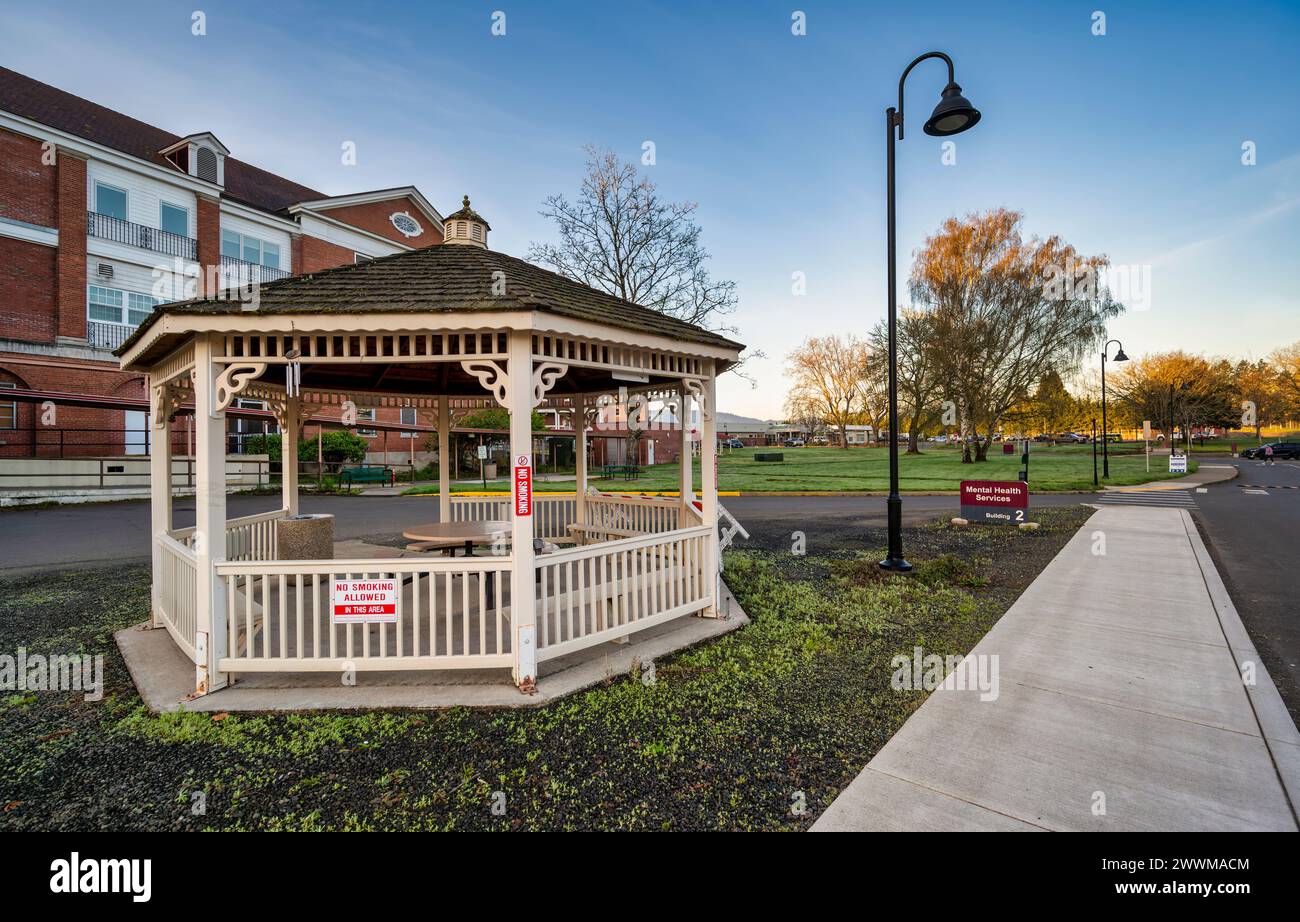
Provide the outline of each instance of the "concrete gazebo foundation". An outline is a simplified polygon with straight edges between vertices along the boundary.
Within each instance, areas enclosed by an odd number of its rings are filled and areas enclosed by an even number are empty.
[[[640,634],[689,615],[717,616],[719,556],[714,414],[716,375],[737,360],[740,346],[719,336],[601,293],[476,244],[472,224],[464,241],[269,284],[254,292],[164,306],[120,349],[123,368],[148,374],[153,410],[153,622],[193,668],[192,696],[207,695],[232,684],[319,687],[323,675],[412,674],[495,673],[531,691],[544,664]],[[227,521],[225,471],[226,412],[238,398],[260,400],[275,412],[281,428],[283,458],[296,458],[299,430],[312,414],[338,413],[347,424],[366,407],[411,406],[437,413],[440,451],[439,521],[505,520],[510,534],[494,554],[456,558],[425,556],[284,561],[276,549],[277,520],[298,513],[297,467],[285,464],[281,509]],[[455,497],[449,492],[448,438],[457,411],[486,401],[509,411],[512,483],[531,483],[532,411],[549,399],[573,408],[578,490],[570,497]],[[682,440],[682,488],[680,497],[636,497],[594,493],[588,489],[585,444],[589,428],[625,426],[627,415],[655,402],[669,403]],[[196,525],[191,529],[173,528],[168,480],[171,419],[193,406],[196,438]],[[395,622],[338,624],[330,602],[335,580],[389,581],[398,588]],[[702,486],[698,499],[692,488],[692,420],[697,420]],[[550,553],[534,553],[535,538]]]

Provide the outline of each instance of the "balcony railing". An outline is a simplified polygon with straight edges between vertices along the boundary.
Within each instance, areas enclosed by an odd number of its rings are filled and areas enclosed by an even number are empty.
[[[135,331],[135,327],[119,324],[109,323],[90,320],[87,326],[87,337],[90,345],[98,349],[111,350],[117,349]]]
[[[222,255],[221,260],[221,280],[223,285],[227,287],[266,283],[287,277],[290,273],[281,269],[249,262],[236,258]]]
[[[87,212],[87,232],[90,236],[138,247],[164,254],[191,260],[197,260],[197,241],[192,238],[95,212]]]

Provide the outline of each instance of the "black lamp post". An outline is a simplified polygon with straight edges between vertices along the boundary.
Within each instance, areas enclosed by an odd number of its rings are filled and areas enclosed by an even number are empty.
[[[1109,479],[1108,450],[1107,405],[1106,396],[1105,369],[1109,344],[1114,343],[1119,347],[1113,361],[1118,362],[1123,362],[1128,360],[1121,343],[1117,340],[1109,340],[1103,347],[1101,358],[1102,409],[1103,469],[1103,477]]]
[[[886,109],[887,147],[887,258],[889,445],[890,492],[887,501],[888,531],[888,557],[879,564],[885,570],[908,571],[913,567],[903,556],[901,534],[901,499],[899,487],[896,315],[896,233],[895,152],[896,140],[904,139],[904,82],[913,68],[928,58],[940,58],[947,64],[948,82],[941,94],[941,100],[923,126],[924,134],[940,137],[955,135],[975,125],[980,119],[980,113],[961,94],[961,87],[955,83],[953,61],[945,53],[934,51],[919,56],[906,67],[899,80],[897,108],[890,107]]]

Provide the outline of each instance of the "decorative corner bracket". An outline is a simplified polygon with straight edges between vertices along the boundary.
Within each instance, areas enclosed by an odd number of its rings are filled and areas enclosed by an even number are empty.
[[[477,379],[482,387],[490,391],[499,405],[504,408],[509,409],[508,399],[509,377],[506,371],[496,362],[492,360],[470,360],[461,362],[461,366],[464,371]]]
[[[544,362],[534,367],[532,379],[533,387],[533,408],[539,406],[556,381],[566,373],[568,369],[567,365],[551,362]]]
[[[227,409],[233,402],[236,397],[247,389],[250,383],[262,375],[268,366],[264,363],[236,363],[228,365],[215,380],[214,408],[212,412],[213,417]]]
[[[682,378],[682,397],[688,396],[694,399],[699,407],[702,420],[713,420],[713,408],[709,405],[703,381],[695,378]]]

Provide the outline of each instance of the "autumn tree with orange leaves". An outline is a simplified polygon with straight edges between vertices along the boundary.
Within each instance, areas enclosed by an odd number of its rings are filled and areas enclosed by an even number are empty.
[[[925,309],[930,316],[941,399],[954,403],[965,443],[962,462],[986,460],[987,447],[1007,411],[1028,398],[1049,371],[1067,378],[1104,339],[1107,320],[1123,311],[1104,285],[1103,274],[1110,264],[1105,256],[1083,256],[1057,236],[1023,238],[1021,212],[999,209],[947,220],[916,254],[909,286],[915,306]],[[979,434],[989,440],[979,445]]]

